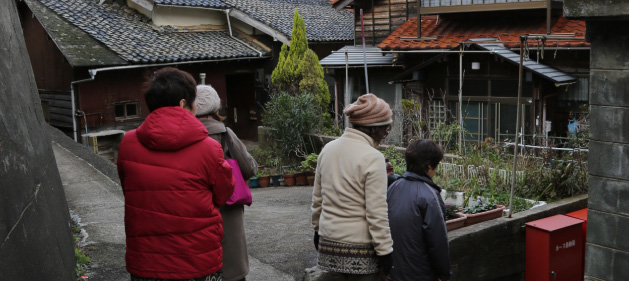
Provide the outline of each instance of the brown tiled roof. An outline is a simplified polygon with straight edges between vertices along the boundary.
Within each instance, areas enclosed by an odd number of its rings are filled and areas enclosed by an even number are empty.
[[[474,38],[496,38],[504,43],[507,48],[519,48],[519,36],[527,34],[546,34],[546,18],[494,18],[485,20],[481,19],[451,19],[434,16],[422,16],[422,37],[437,37],[437,40],[400,40],[406,37],[417,37],[417,18],[410,18],[378,45],[379,49],[389,50],[453,49],[457,47],[459,43]],[[574,33],[576,37],[585,37],[585,20],[572,20],[561,17],[552,18],[551,33]],[[544,46],[551,47],[586,47],[591,45],[583,40],[568,40],[564,41],[548,40]]]

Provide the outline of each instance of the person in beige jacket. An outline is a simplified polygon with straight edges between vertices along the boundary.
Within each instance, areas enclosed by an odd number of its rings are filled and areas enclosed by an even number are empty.
[[[388,208],[386,200],[387,178],[384,155],[375,148],[387,135],[392,122],[392,111],[386,102],[372,94],[365,94],[344,109],[344,114],[348,116],[353,128],[347,128],[341,137],[325,145],[319,156],[315,176],[312,207],[312,226],[314,230],[314,244],[319,253],[318,264],[322,269],[343,274],[347,280],[376,280],[388,274],[392,264],[391,255],[393,248],[387,213]]]

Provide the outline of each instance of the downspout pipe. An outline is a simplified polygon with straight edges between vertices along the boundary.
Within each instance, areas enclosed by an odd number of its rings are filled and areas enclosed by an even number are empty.
[[[242,41],[233,36],[231,25],[230,14],[230,9],[226,9],[225,11],[228,25],[229,34],[231,38],[239,42],[248,48],[258,53],[259,55],[259,57],[263,57],[263,53]]]
[[[71,104],[73,133],[73,137],[75,142],[78,142],[77,125],[77,124],[76,120],[78,111],[76,107],[75,96],[75,85],[86,82],[93,81],[94,79],[94,75],[92,75],[90,70],[91,78],[80,80],[72,81],[70,86],[71,90],[70,92],[71,96]]]

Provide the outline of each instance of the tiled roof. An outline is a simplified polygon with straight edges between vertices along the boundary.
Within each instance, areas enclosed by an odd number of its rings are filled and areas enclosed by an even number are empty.
[[[63,18],[101,42],[108,48],[130,63],[147,63],[203,60],[208,59],[221,59],[243,57],[257,57],[259,54],[231,37],[225,31],[181,32],[170,26],[155,27],[150,24],[150,19],[126,7],[113,3],[98,4],[91,0],[38,0]]]
[[[42,3],[37,0],[24,0],[37,19],[58,47],[63,55],[71,66],[76,67],[103,66],[121,65],[126,64],[126,61],[95,39],[77,27],[65,20],[59,15],[55,13],[51,13]]]
[[[205,7],[222,8],[226,8],[231,7],[223,1],[219,0],[155,0],[153,1],[155,4],[168,5],[182,6],[199,7]]]
[[[307,39],[310,41],[349,41],[354,39],[354,15],[344,10],[338,11],[331,7],[330,3],[324,0],[225,0],[233,7],[266,24],[290,38],[293,22],[294,10],[297,8],[305,23]]]
[[[290,38],[293,22],[294,10],[297,8],[305,23],[308,41],[351,41],[354,37],[354,17],[352,13],[344,10],[338,11],[334,9],[329,1],[325,0],[222,0],[225,2],[214,0],[156,0],[155,4],[165,4],[181,6],[198,6],[218,8],[223,8],[222,3],[226,4],[231,8],[242,12],[246,14],[250,17],[267,25],[279,32]]]
[[[437,37],[437,40],[400,40],[406,37],[417,37],[417,18],[412,18],[407,21],[377,46],[384,50],[438,49],[449,49],[456,48],[459,43],[474,38],[496,38],[503,42],[507,48],[519,48],[519,36],[527,34],[546,34],[546,18],[493,18],[485,20],[479,19],[452,19],[434,16],[422,16],[421,37]],[[563,17],[552,18],[551,33],[575,33],[575,37],[585,37],[585,20],[570,20]],[[591,45],[585,41],[586,40],[570,40],[562,41],[548,40],[545,46],[552,47],[586,47]]]

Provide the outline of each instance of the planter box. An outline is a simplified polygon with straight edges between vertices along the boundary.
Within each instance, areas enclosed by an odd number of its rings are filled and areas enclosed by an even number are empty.
[[[463,227],[467,218],[467,215],[457,212],[458,218],[447,220],[446,223],[447,231],[449,231],[457,229]]]
[[[497,203],[497,208],[492,210],[482,212],[474,214],[465,214],[467,217],[465,221],[465,226],[467,226],[482,222],[484,221],[493,219],[501,217],[503,213],[503,211],[506,207],[503,205],[498,205]]]

